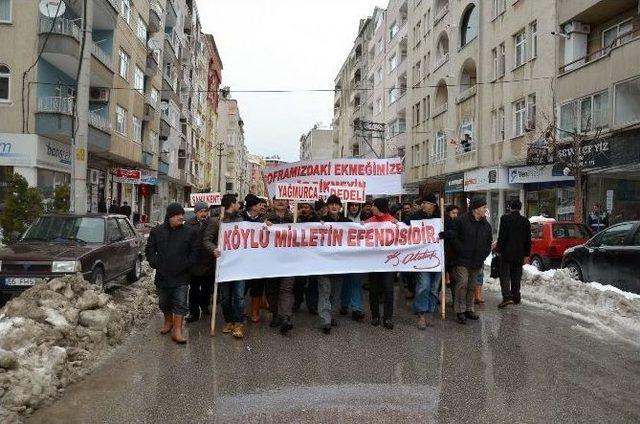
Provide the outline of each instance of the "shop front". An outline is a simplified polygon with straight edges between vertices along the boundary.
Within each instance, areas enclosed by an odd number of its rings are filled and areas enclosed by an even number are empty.
[[[445,199],[445,205],[456,205],[465,210],[467,206],[467,197],[464,191],[464,173],[449,174],[445,179],[444,187]]]
[[[522,184],[525,191],[525,200],[523,204],[523,214],[528,217],[537,216],[545,216],[561,221],[574,221],[574,177],[565,175],[564,164],[556,165],[537,165],[514,167],[509,168],[509,184]]]

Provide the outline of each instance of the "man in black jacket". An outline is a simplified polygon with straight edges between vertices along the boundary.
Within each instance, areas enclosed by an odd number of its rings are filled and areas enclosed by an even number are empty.
[[[198,246],[197,260],[192,270],[192,275],[189,293],[189,315],[186,319],[187,323],[198,321],[202,313],[207,314],[210,303],[213,286],[214,272],[214,258],[206,249],[203,242],[204,237],[209,221],[209,207],[207,203],[199,202],[194,205],[195,217],[185,224],[197,234],[197,248]]]
[[[197,238],[193,231],[184,225],[184,209],[177,203],[172,203],[167,208],[164,223],[152,228],[147,243],[145,253],[150,266],[156,270],[155,279],[159,301],[159,306],[164,315],[164,324],[160,333],[166,334],[172,331],[172,339],[178,343],[186,343],[182,330],[184,318],[188,311],[188,293],[191,276],[191,269],[196,262],[198,253]]]
[[[530,256],[531,244],[531,226],[529,220],[519,214],[523,204],[517,199],[510,201],[510,213],[502,216],[500,221],[498,241],[496,247],[496,252],[501,256],[500,281],[503,300],[497,307],[503,308],[511,304],[520,304],[520,286],[522,274],[522,268],[526,257]]]
[[[470,202],[468,212],[462,215],[455,221],[451,231],[452,235],[451,242],[455,255],[453,262],[454,269],[453,273],[456,284],[454,308],[459,324],[465,324],[467,318],[473,320],[479,319],[478,315],[474,313],[473,307],[474,303],[474,293],[478,275],[483,267],[485,258],[491,253],[492,231],[491,226],[486,219],[486,200],[481,197],[475,197]]]
[[[120,214],[124,215],[128,218],[131,219],[131,215],[132,211],[131,206],[129,206],[128,202],[125,201],[120,209]]]

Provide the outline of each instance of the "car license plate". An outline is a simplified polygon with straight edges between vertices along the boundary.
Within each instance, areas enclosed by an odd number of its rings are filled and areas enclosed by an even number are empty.
[[[6,278],[5,281],[5,285],[8,286],[32,286],[36,284],[37,279],[35,278]]]

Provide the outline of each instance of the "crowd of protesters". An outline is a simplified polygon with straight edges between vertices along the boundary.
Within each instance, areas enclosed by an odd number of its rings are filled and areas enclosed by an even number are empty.
[[[308,312],[318,316],[321,331],[328,335],[337,324],[334,314],[349,315],[356,322],[363,322],[366,316],[362,293],[364,289],[369,291],[370,324],[390,330],[394,329],[394,286],[398,280],[406,289],[405,298],[412,301],[417,327],[422,330],[432,325],[433,314],[438,311],[442,283],[449,287],[456,321],[461,324],[480,319],[474,308],[484,302],[481,289],[485,260],[492,251],[501,258],[500,277],[503,300],[498,306],[502,308],[520,303],[520,282],[523,264],[530,253],[531,241],[529,221],[520,215],[521,203],[516,200],[509,203],[510,212],[501,218],[498,240],[494,244],[484,197],[471,198],[465,210],[457,205],[446,205],[443,228],[439,236],[444,243],[445,257],[445,282],[441,281],[442,272],[415,272],[407,273],[383,272],[360,274],[349,273],[328,275],[269,278],[219,283],[219,300],[224,321],[222,333],[243,339],[247,321],[258,326],[262,318],[261,310],[270,312],[270,325],[284,335],[292,332],[294,316],[304,303]],[[209,216],[210,208],[206,203],[194,204],[195,218],[184,223],[184,209],[178,204],[169,204],[164,223],[152,229],[146,246],[146,255],[150,265],[155,269],[160,308],[164,315],[163,334],[171,333],[174,341],[184,344],[183,322],[194,322],[211,313],[216,258],[222,255],[217,245],[221,223],[248,221],[268,225],[294,223],[294,216],[286,200],[267,201],[252,194],[247,195],[242,204],[233,193],[222,196],[223,216]],[[397,223],[442,218],[435,194],[427,194],[414,203],[408,202],[391,206],[388,198],[377,198],[368,203],[343,205],[341,199],[334,195],[314,203],[297,203],[297,222],[355,222],[359,223],[388,222]]]

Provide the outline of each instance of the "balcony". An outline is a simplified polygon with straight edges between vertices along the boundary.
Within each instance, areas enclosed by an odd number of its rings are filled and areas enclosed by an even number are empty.
[[[56,113],[61,114],[72,115],[73,109],[73,97],[48,96],[38,98],[38,113]]]
[[[145,96],[145,104],[150,106],[154,109],[158,110],[159,99],[157,95],[152,95],[151,93],[147,93]]]
[[[104,65],[113,73],[114,71],[113,65],[113,61],[111,55],[105,51],[96,43],[92,43],[92,55],[97,59]]]
[[[80,29],[72,20],[60,18],[55,20],[55,25],[53,19],[41,17],[39,21],[39,39],[38,50],[42,52],[42,57],[56,67],[64,72],[73,79],[78,65],[80,46]],[[50,30],[53,32],[48,36]],[[45,39],[47,41],[45,46]]]
[[[71,134],[72,119],[73,97],[48,96],[49,97],[39,97],[37,104],[35,128],[35,133],[60,141],[68,142]]]
[[[179,52],[175,43],[174,38],[176,38],[170,35],[166,33],[165,32],[164,36],[166,43],[171,49],[171,51],[173,54],[174,59],[177,60],[179,59]]]
[[[152,169],[156,169],[157,161],[155,161],[155,155],[151,152],[143,151],[142,160],[143,164],[148,167]]]
[[[446,63],[448,62],[449,58],[449,53],[447,52],[438,59],[434,64],[432,71],[432,73],[437,71],[440,68]]]
[[[477,142],[470,140],[462,140],[456,144],[456,151],[455,156],[460,159],[472,156],[473,154],[477,152]]]
[[[106,133],[111,134],[112,129],[110,120],[92,111],[89,111],[89,125],[93,127]]]
[[[146,60],[145,76],[149,77],[153,77],[158,74],[160,60],[159,59],[159,51],[152,51],[148,53]]]
[[[150,3],[150,15],[149,24],[148,28],[150,33],[155,33],[160,31],[163,29],[162,22],[162,18],[164,15],[164,10],[160,5],[157,0],[152,0]]]
[[[80,29],[73,20],[61,18],[57,18],[54,24],[54,19],[50,18],[41,17],[40,20],[39,34],[48,34],[50,30],[52,34],[66,35],[67,36],[73,37],[76,41],[80,41]]]
[[[462,103],[463,102],[476,95],[477,93],[477,85],[473,85],[462,92],[456,97],[456,104]]]
[[[160,160],[158,163],[158,173],[164,175],[168,175],[169,173],[169,163],[165,162],[164,160]]]

